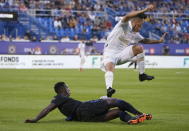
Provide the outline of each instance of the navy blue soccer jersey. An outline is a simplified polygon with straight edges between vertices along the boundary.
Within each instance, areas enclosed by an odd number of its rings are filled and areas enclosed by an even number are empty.
[[[71,99],[73,98],[65,97],[64,95],[60,94],[56,96],[55,96],[51,102],[52,103],[56,104],[58,108],[61,113],[68,117],[71,116],[72,116],[76,109],[82,102],[77,100]]]

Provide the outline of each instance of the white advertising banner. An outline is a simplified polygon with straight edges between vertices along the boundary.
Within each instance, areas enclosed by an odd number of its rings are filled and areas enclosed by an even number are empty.
[[[76,69],[80,67],[80,57],[75,55],[26,55],[0,55],[0,68],[20,69]],[[145,59],[146,68],[189,68],[189,56],[146,56]],[[102,59],[102,56],[88,56],[84,65],[84,68],[100,68],[100,64]],[[128,68],[128,66],[129,62],[120,66],[115,66],[118,68]]]
[[[145,67],[148,68],[189,68],[189,56],[146,56],[145,59]],[[119,66],[118,68],[128,67],[127,64],[128,66],[127,62],[126,64]]]

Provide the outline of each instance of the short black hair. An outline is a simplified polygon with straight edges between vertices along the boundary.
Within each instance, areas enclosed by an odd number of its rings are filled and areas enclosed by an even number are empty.
[[[63,89],[68,88],[65,83],[66,82],[58,82],[54,85],[54,89],[56,93],[59,93],[61,89]]]
[[[147,17],[147,15],[143,13],[138,14],[136,17],[142,19],[146,19]]]

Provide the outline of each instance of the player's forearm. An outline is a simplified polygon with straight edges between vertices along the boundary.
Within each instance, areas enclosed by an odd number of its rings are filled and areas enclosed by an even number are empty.
[[[36,118],[32,119],[36,122],[38,121],[47,115],[50,111],[51,110],[44,108],[46,109],[43,109],[36,117]]]
[[[153,44],[162,43],[164,41],[160,40],[154,40],[148,39],[144,39],[140,41],[140,43],[147,44]]]
[[[146,7],[145,9],[137,11],[134,11],[128,14],[127,16],[128,18],[132,18],[147,11]]]
[[[129,21],[128,20],[133,18],[134,17],[147,11],[147,8],[145,8],[145,9],[137,11],[133,11],[125,16],[124,15],[123,22]]]
[[[31,119],[27,119],[26,118],[25,123],[35,123],[44,117],[50,112],[56,108],[56,105],[53,103],[50,104],[39,113],[36,117],[37,118]]]
[[[154,9],[155,8],[154,5],[150,4],[151,5],[148,5],[145,9],[137,11],[134,11],[130,13],[123,17],[122,22],[126,22],[132,18],[138,15],[146,12]]]

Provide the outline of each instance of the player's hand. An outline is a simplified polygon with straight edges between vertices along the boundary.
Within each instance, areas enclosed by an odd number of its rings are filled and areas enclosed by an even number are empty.
[[[152,4],[151,4],[147,6],[146,11],[151,11],[156,7]]]
[[[27,119],[26,118],[25,123],[36,123],[37,121],[33,119]]]
[[[166,35],[167,35],[167,32],[163,34],[159,41],[161,42],[159,43],[163,43]]]

